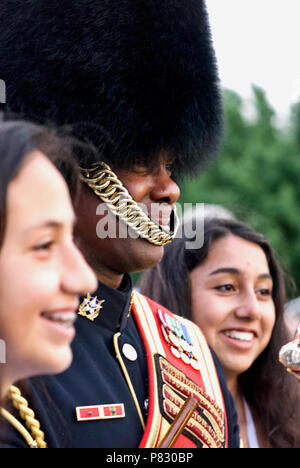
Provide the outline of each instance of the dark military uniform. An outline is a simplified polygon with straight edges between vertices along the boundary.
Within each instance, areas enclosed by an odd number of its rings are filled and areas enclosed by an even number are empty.
[[[43,123],[53,122],[57,125],[71,124],[76,136],[94,144],[100,155],[84,156],[79,165],[87,169],[97,159],[105,162],[112,167],[130,169],[135,163],[151,167],[160,159],[162,150],[174,159],[174,174],[193,173],[217,151],[222,136],[223,118],[221,91],[206,9],[204,0],[193,0],[186,2],[179,0],[145,0],[137,2],[130,0],[107,1],[33,0],[1,0],[0,19],[0,69],[7,86],[7,107],[27,119]],[[99,317],[92,323],[87,318],[79,317],[77,324],[77,335],[73,344],[74,359],[71,367],[61,376],[44,378],[51,399],[46,397],[38,378],[31,381],[32,405],[41,424],[50,447],[138,447],[143,434],[142,425],[119,363],[116,359],[113,338],[116,332],[122,332],[119,341],[121,353],[125,343],[131,344],[135,349],[138,357],[134,360],[123,357],[144,418],[147,419],[148,377],[151,384],[152,375],[147,367],[141,328],[137,329],[133,316],[128,314],[131,292],[131,281],[126,275],[121,290],[113,290],[104,285],[99,286],[98,298],[105,301]],[[97,405],[110,405],[112,413],[117,412],[116,404],[124,404],[125,416],[111,419],[76,421],[76,407],[87,407],[87,420]],[[228,421],[229,446],[237,446],[236,414],[219,364],[214,357],[222,387]],[[17,435],[13,432],[6,443],[18,446],[24,442],[14,440]]]
[[[99,288],[96,294],[98,298],[105,301],[99,315],[93,323],[83,317],[78,317],[76,328],[77,334],[72,346],[74,355],[73,363],[67,371],[57,376],[51,376],[42,378],[49,394],[50,400],[43,390],[40,378],[32,378],[30,384],[33,397],[33,408],[41,424],[41,428],[45,433],[45,439],[49,447],[58,448],[65,447],[88,448],[138,448],[144,432],[130,392],[120,367],[113,345],[113,335],[120,331],[119,347],[138,399],[145,420],[147,420],[148,394],[148,375],[145,351],[132,314],[128,318],[132,286],[129,275],[125,276],[120,290],[115,290],[103,284],[99,284]],[[124,403],[125,417],[110,419],[77,421],[75,408],[83,406],[92,407],[98,405],[115,405]],[[227,389],[224,374],[216,357],[214,357],[222,390],[228,419],[228,429],[229,447],[239,447],[239,436],[236,415],[232,398]],[[2,437],[2,446],[21,447],[26,445],[15,429],[9,427],[9,437],[7,434],[5,443]],[[137,355],[124,354],[122,350],[125,343],[133,346]]]

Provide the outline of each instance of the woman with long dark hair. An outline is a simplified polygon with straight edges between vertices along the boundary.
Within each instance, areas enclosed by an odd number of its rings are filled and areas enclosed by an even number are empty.
[[[242,438],[245,447],[268,447],[281,448],[300,447],[300,388],[296,381],[279,362],[278,355],[281,347],[291,339],[284,320],[285,281],[283,272],[269,243],[263,236],[241,222],[229,219],[209,219],[204,224],[204,236],[202,248],[186,248],[187,239],[190,247],[193,239],[182,236],[166,247],[164,257],[158,266],[143,274],[140,284],[140,292],[150,297],[179,315],[192,319],[199,325],[218,356],[223,366],[229,387],[235,399],[238,412]]]
[[[5,362],[0,365],[0,396],[2,404],[2,413],[0,445],[5,446],[5,430],[4,419],[15,426],[31,446],[46,446],[42,433],[32,411],[27,407],[27,403],[14,383],[30,376],[62,372],[71,364],[72,358],[71,343],[75,334],[74,323],[80,295],[95,289],[97,284],[94,274],[75,245],[72,237],[75,218],[67,182],[72,186],[77,182],[77,175],[67,142],[57,137],[54,132],[25,122],[0,122],[0,338],[5,345]],[[10,397],[15,406],[21,409],[21,420],[9,411],[7,401]],[[33,431],[31,436],[21,421],[23,417],[30,423]]]

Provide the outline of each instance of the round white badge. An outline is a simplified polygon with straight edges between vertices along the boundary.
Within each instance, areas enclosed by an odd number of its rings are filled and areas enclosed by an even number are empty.
[[[137,360],[138,357],[137,352],[133,346],[127,343],[123,345],[122,351],[124,355],[128,360],[133,361]]]

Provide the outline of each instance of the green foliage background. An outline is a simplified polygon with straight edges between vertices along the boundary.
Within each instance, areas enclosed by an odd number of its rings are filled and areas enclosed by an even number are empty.
[[[278,254],[283,268],[291,274],[297,286],[296,294],[300,294],[300,103],[291,108],[288,125],[283,128],[275,124],[275,113],[268,102],[263,89],[253,86],[253,100],[255,115],[250,118],[245,116],[243,99],[234,92],[228,90],[224,91],[225,120],[225,138],[221,153],[211,166],[194,179],[185,181],[181,186],[181,203],[200,203],[219,204],[231,210],[237,218],[247,223],[267,237]]]

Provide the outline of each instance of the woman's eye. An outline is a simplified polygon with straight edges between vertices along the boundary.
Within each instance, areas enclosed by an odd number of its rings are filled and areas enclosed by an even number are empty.
[[[34,245],[33,250],[36,251],[41,252],[50,250],[53,245],[54,245],[54,241],[51,240],[35,246]]]
[[[218,286],[215,289],[219,290],[217,291],[225,292],[229,292],[234,290],[234,286],[231,284],[226,284]]]
[[[259,290],[258,289],[258,294],[262,296],[266,296],[267,297],[272,295],[272,290],[268,288],[264,288]]]

